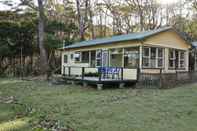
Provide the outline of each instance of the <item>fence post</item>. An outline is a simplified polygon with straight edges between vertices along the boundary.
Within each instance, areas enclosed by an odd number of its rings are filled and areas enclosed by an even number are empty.
[[[159,85],[161,89],[163,87],[162,76],[162,67],[160,70],[160,81],[159,79],[160,85]]]
[[[192,82],[193,82],[193,71],[191,70],[188,71],[189,75],[189,81]]]
[[[98,68],[99,81],[101,81],[101,77],[102,73],[101,75],[101,69]]]
[[[82,67],[82,80],[84,80],[84,75],[85,67]]]
[[[65,76],[65,66],[63,66],[63,76]]]
[[[176,83],[175,81],[176,85],[178,81],[178,73],[176,69],[176,81],[175,79]]]
[[[123,67],[121,67],[121,80],[123,80]]]
[[[70,78],[71,74],[71,67],[68,67],[68,75]]]
[[[139,81],[140,77],[140,68],[138,66],[137,71],[137,81]]]

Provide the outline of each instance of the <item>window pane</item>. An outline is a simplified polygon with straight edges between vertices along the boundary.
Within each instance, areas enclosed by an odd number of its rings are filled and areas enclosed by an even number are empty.
[[[151,59],[150,63],[151,65],[150,64],[151,68],[155,68],[156,66],[156,59]]]
[[[96,58],[99,59],[101,58],[101,50],[97,50],[96,53]]]
[[[110,57],[110,66],[115,67],[121,67],[122,65],[122,57],[123,59],[122,54],[111,54]]]
[[[158,62],[158,67],[163,67],[163,59],[160,59],[159,57]]]
[[[180,51],[180,59],[184,59],[184,52],[182,51]]]
[[[82,52],[82,63],[89,63],[89,51],[85,51],[87,52]]]
[[[180,63],[180,67],[183,68],[185,67],[185,64],[184,60],[181,60]]]
[[[149,48],[145,47],[144,49],[143,47],[143,56],[147,56],[148,58],[149,54]]]
[[[158,48],[158,57],[163,57],[163,49],[162,48]]]
[[[156,48],[151,48],[151,59],[155,59],[156,57]]]
[[[66,55],[64,55],[64,63],[67,63],[68,61],[68,56]]]
[[[170,68],[174,67],[174,62],[176,61],[172,60],[169,60],[169,67],[172,67]]]
[[[81,56],[79,52],[76,52],[74,55],[75,61],[78,62],[80,61],[80,58]]]
[[[91,67],[95,67],[96,65],[96,61],[95,57],[96,55],[96,51],[91,51],[91,62],[90,60],[91,64]]]
[[[149,58],[143,58],[143,67],[149,67]]]
[[[174,58],[174,51],[175,50],[171,49],[169,51],[169,58]]]
[[[97,66],[101,66],[101,59],[97,59]]]
[[[124,67],[129,68],[137,68],[138,67],[139,59],[139,48],[135,48],[131,47],[133,48],[125,48],[124,63]]]

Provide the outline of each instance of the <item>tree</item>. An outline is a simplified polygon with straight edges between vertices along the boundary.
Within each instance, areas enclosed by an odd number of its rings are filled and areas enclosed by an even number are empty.
[[[38,12],[39,16],[38,21],[39,21],[38,26],[38,41],[40,52],[40,56],[41,70],[43,74],[47,74],[47,79],[48,79],[50,74],[49,73],[49,66],[47,62],[47,55],[46,50],[44,46],[44,41],[45,35],[44,28],[45,18],[44,9],[43,0],[38,0]]]
[[[19,8],[21,6],[25,6],[32,9],[38,13],[38,42],[40,53],[40,62],[41,72],[42,74],[46,74],[47,76],[47,80],[49,76],[48,71],[49,73],[49,67],[47,63],[47,55],[46,50],[44,46],[44,39],[45,35],[44,33],[45,19],[44,2],[44,0],[37,0],[38,6],[39,7],[36,7],[33,0],[20,0],[20,4],[14,8]],[[14,2],[12,1],[7,1],[7,3]]]
[[[12,12],[0,12],[0,18],[5,18],[0,20],[0,60],[1,58],[0,65],[0,72],[3,74],[10,72],[14,74],[12,75],[16,75],[18,71],[19,72],[21,73],[17,75],[24,75],[23,74],[28,72],[24,72],[25,70],[24,66],[25,64],[25,60],[28,56],[32,57],[34,50],[34,38],[36,30],[35,29],[35,23],[34,14],[27,13],[19,14]],[[6,18],[4,17],[7,16]],[[24,71],[21,70],[23,69]]]

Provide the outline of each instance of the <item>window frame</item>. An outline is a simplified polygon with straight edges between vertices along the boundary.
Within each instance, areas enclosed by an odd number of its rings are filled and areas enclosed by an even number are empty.
[[[96,67],[101,67],[102,65],[102,50],[100,49],[98,50],[96,50],[96,56],[95,54],[96,60]],[[100,54],[98,57],[99,52]],[[100,65],[97,64],[100,63]],[[99,61],[99,62],[98,63],[98,61]]]
[[[123,51],[124,55],[123,53],[124,57],[124,68],[131,68],[131,69],[134,68],[138,68],[139,66],[139,59],[140,61],[139,56],[140,56],[139,53],[139,47],[127,47],[129,48],[124,48],[124,53]],[[126,60],[125,62],[126,57],[127,58],[129,62],[131,57],[133,59],[137,62],[135,63],[136,65],[128,67],[130,66],[127,65],[126,67]],[[129,56],[132,54],[133,56]],[[135,57],[132,57],[134,56],[135,54]]]
[[[164,48],[158,48],[157,49],[157,53],[156,57],[157,61],[156,59],[156,64],[158,68],[164,68],[164,63],[165,59],[163,58],[165,58],[164,51],[165,51]],[[159,56],[159,49],[161,49],[162,53],[162,56]],[[159,64],[159,60],[162,60],[162,65],[160,67]]]
[[[142,67],[145,68],[150,68],[150,47],[143,47],[142,56]],[[144,59],[148,59],[148,66],[145,66],[144,63]],[[144,54],[145,51],[144,50],[145,48],[148,49],[148,56],[144,55],[145,53]]]
[[[185,69],[186,63],[185,62],[186,58],[185,57],[185,52],[187,51],[175,49],[170,48],[172,49],[169,49],[169,53],[170,55],[170,50],[173,50],[173,59],[172,57],[171,59],[169,54],[168,67],[169,69]],[[170,66],[170,60],[173,60],[173,67]],[[178,68],[176,66],[176,61],[178,58]],[[178,53],[178,57],[177,59],[176,56],[176,50]],[[181,53],[183,53],[183,58],[181,58]],[[182,62],[184,63],[182,67],[181,65],[181,61]]]
[[[182,68],[180,69],[185,68],[185,51],[179,51],[179,68]],[[183,53],[183,58],[181,58],[181,53]],[[181,62],[183,62],[183,67],[181,66]]]
[[[164,68],[165,64],[164,66],[164,59],[165,53],[164,55],[165,51],[164,53],[164,48],[160,47],[152,47],[144,46],[142,52],[142,68],[146,68],[144,69],[148,68],[153,69],[157,69]],[[152,49],[155,48],[156,52],[155,50],[155,54],[154,58],[150,58],[152,57],[151,50]],[[145,53],[144,49],[147,48],[148,48],[149,52],[148,54],[150,55],[147,56],[143,54],[145,54],[144,51]],[[145,66],[144,63],[145,59],[148,59],[148,66]],[[159,52],[160,48],[162,51],[162,56],[159,56]],[[160,67],[159,64],[159,60],[162,60],[162,64]],[[153,64],[151,63],[154,59],[155,63]],[[156,66],[153,66],[154,65]]]

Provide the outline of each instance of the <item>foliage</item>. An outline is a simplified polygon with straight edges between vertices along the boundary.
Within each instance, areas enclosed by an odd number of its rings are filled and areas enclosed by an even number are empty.
[[[74,43],[72,42],[76,39],[71,36],[77,31],[77,28],[75,24],[73,23],[68,23],[68,25],[62,22],[60,22],[56,20],[50,20],[47,22],[46,29],[46,39],[45,43],[48,50],[55,50],[62,47],[63,43],[63,42],[68,43]]]
[[[14,59],[19,59],[22,57],[26,57],[31,56],[36,52],[35,47],[36,49],[35,40],[35,32],[36,34],[35,25],[36,21],[33,16],[35,16],[28,13],[28,15],[24,14],[16,14],[17,13],[11,12],[0,12],[1,16],[0,17],[4,18],[5,16],[9,16],[5,19],[0,20],[0,60],[1,58],[0,65],[0,75],[9,73],[7,71],[17,67],[12,66],[13,63],[13,65],[17,65],[17,63]],[[10,18],[13,17],[13,19]],[[21,19],[20,16],[20,15],[21,15]]]
[[[33,46],[35,31],[35,22],[33,21],[17,21],[16,23],[14,19],[13,21],[7,20],[8,21],[4,20],[2,21],[0,21],[0,40],[1,38],[0,44],[6,49],[8,50],[4,51],[3,52],[3,48],[1,52],[3,54],[7,52],[7,55],[19,55],[20,53],[20,48],[27,49],[25,50],[24,51],[24,55],[29,55],[33,53]]]

